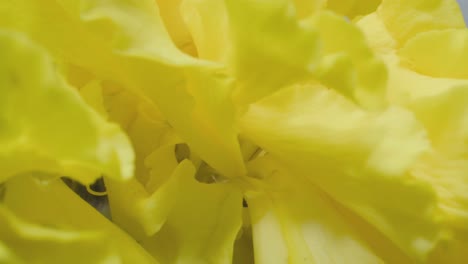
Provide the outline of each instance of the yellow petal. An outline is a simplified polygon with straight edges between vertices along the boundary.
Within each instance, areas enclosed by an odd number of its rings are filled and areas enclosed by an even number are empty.
[[[383,0],[344,0],[346,1],[340,0],[328,0],[326,8],[338,13],[346,16],[349,18],[353,18],[360,15],[365,15],[375,11],[382,1]]]
[[[396,49],[397,43],[386,27],[380,16],[376,13],[372,13],[359,19],[356,24],[363,33],[366,39],[366,42],[373,51],[379,54],[391,53]]]
[[[371,109],[380,109],[386,107],[386,101],[385,94],[386,90],[387,72],[384,64],[376,57],[368,46],[363,35],[356,26],[348,22],[344,18],[330,12],[320,12],[314,19],[314,23],[318,30],[320,39],[323,46],[324,58],[318,70],[318,79],[328,87],[335,89],[365,107]]]
[[[227,0],[226,4],[232,41],[232,48],[229,59],[229,66],[238,80],[235,97],[237,101],[242,104],[254,102],[286,85],[302,79],[314,70],[317,62],[318,48],[318,40],[315,28],[307,23],[300,24],[296,17],[293,4],[286,0],[263,1],[259,0]]]
[[[197,55],[197,48],[194,44],[190,33],[188,27],[191,25],[188,23],[186,24],[183,18],[181,11],[182,5],[186,0],[156,0],[159,10],[160,15],[169,34],[175,45],[180,49],[188,54],[195,56]]]
[[[434,190],[426,182],[415,179],[407,174],[412,165],[429,148],[424,131],[421,126],[410,113],[400,108],[392,107],[382,113],[367,113],[328,90],[318,87],[304,86],[284,90],[251,107],[243,120],[242,126],[243,134],[268,152],[287,164],[293,172],[306,176],[336,200],[352,210],[374,226],[407,254],[416,259],[423,259],[438,241],[442,231],[432,210],[436,203]]]
[[[467,80],[461,79],[437,78],[420,74],[403,67],[396,62],[397,58],[389,58],[390,82],[391,100],[408,107],[422,123],[425,127],[434,149],[431,154],[424,157],[416,166],[412,174],[432,185],[437,193],[441,219],[449,225],[459,228],[465,228],[468,222],[468,199],[466,195],[468,188],[468,183],[465,176],[468,171],[466,159],[467,151],[468,127],[467,109],[468,95]],[[457,254],[455,249],[450,249],[453,251]]]
[[[141,240],[153,235],[160,230],[178,199],[181,194],[181,177],[195,176],[191,164],[183,163],[178,165],[174,155],[174,145],[170,145],[159,149],[156,153],[158,157],[153,157],[150,165],[155,169],[149,183],[153,185],[147,188],[137,180],[132,180],[124,183],[114,181],[111,179],[105,179],[113,221],[120,226],[134,237]]]
[[[225,175],[232,177],[244,174],[244,167],[238,144],[234,120],[234,107],[231,101],[232,81],[223,74],[224,69],[218,65],[195,59],[181,52],[172,42],[161,21],[156,4],[153,0],[135,1],[95,1],[87,0],[78,2],[69,0],[38,2],[29,0],[22,0],[13,5],[5,2],[0,4],[0,25],[26,32],[34,39],[52,51],[59,59],[91,71],[100,79],[111,80],[141,96],[145,96],[154,102],[177,132],[207,163]],[[17,19],[16,14],[22,14],[24,19]]]
[[[306,17],[311,15],[325,7],[330,0],[294,0],[295,8],[296,6],[296,11],[298,18],[306,18]]]
[[[227,13],[224,1],[212,0],[184,0],[180,9],[183,18],[193,37],[199,58],[213,61],[222,62],[227,61],[227,51],[230,47],[230,43],[228,21]]]
[[[386,59],[389,70],[389,97],[392,102],[403,105],[412,111],[425,127],[431,141],[431,145],[439,152],[441,152],[448,157],[465,157],[467,152],[468,124],[467,114],[468,90],[468,80],[462,79],[438,78],[421,74],[404,67],[399,62],[397,56],[387,56]]]
[[[91,81],[84,86],[79,90],[80,94],[84,101],[103,117],[107,119],[107,112],[104,105],[104,99],[103,97],[101,84],[97,81]]]
[[[408,168],[428,147],[428,143],[421,125],[414,118],[412,114],[400,108],[392,107],[382,113],[368,113],[333,91],[318,85],[303,85],[289,87],[253,105],[242,119],[242,134],[261,146],[268,146],[267,151],[274,150],[276,155],[279,155],[289,161],[297,161],[301,162],[312,157],[325,161],[324,167],[333,164],[332,167],[336,167],[336,162],[360,170],[374,171],[386,175],[399,175],[405,172]],[[402,144],[406,146],[403,152],[399,146]],[[291,152],[297,155],[288,156]],[[369,136],[362,137],[363,133]],[[391,154],[395,156],[388,158]]]
[[[0,123],[2,127],[0,134],[0,168],[3,172],[1,181],[15,174],[35,170],[40,170],[52,173],[70,176],[85,184],[90,184],[103,173],[116,179],[127,179],[131,177],[133,172],[133,153],[126,137],[116,125],[107,123],[95,112],[83,102],[76,91],[66,83],[57,73],[50,57],[45,51],[21,34],[5,31],[0,31],[0,56],[2,60],[0,64]]]
[[[256,263],[347,263],[351,260],[361,263],[383,263],[362,240],[359,235],[335,207],[331,199],[309,181],[297,175],[290,175],[287,170],[278,165],[278,161],[266,155],[252,162],[249,167],[251,173],[262,178],[260,185],[264,190],[254,190],[247,193],[247,200],[251,217]]]
[[[7,193],[4,198],[3,204],[0,208],[1,233],[0,238],[19,257],[24,259],[26,263],[84,263],[103,263],[114,262],[129,263],[134,261],[138,263],[157,263],[139,244],[80,198],[59,179],[43,181],[29,175],[24,175],[10,179],[6,184]]]
[[[5,245],[4,246],[3,242],[0,242],[0,261],[1,263],[16,264],[24,264],[25,262],[20,260],[17,256],[15,256],[13,252]]]
[[[435,0],[431,1],[421,0],[383,0],[377,12],[392,35],[396,40],[399,47],[405,44],[407,40],[419,33],[428,31],[455,28],[466,28],[461,11],[456,0]]]
[[[172,197],[177,200],[164,225],[156,235],[141,242],[146,249],[163,263],[231,263],[235,239],[242,224],[242,194],[239,189],[229,184],[218,183],[208,184],[197,182],[193,176],[194,169],[189,161],[183,161],[179,166],[190,166],[193,170],[180,176],[178,193]]]
[[[468,79],[468,29],[453,29],[452,30],[434,31],[429,31],[418,35],[411,39],[399,50],[398,54],[405,65],[409,68],[419,73],[430,76],[437,77]]]

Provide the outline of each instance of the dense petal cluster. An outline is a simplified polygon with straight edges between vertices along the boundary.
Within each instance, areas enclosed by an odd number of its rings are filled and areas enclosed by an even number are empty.
[[[468,263],[468,145],[468,31],[455,0],[342,0],[10,0],[0,3],[0,263],[154,263],[169,264],[214,263],[260,263]],[[95,211],[89,199],[109,201]],[[105,193],[93,190],[94,183],[104,181]]]

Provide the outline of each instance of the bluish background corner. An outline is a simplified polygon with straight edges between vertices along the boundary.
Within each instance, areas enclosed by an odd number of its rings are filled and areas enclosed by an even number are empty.
[[[467,21],[468,23],[468,0],[457,0],[463,13],[465,21],[465,24],[468,24]]]

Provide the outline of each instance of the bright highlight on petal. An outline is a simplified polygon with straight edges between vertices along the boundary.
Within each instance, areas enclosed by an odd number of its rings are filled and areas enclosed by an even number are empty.
[[[319,86],[290,87],[253,106],[243,119],[242,127],[249,138],[288,166],[293,173],[306,177],[335,199],[358,214],[388,237],[411,257],[423,259],[435,245],[443,233],[433,210],[436,203],[434,190],[426,183],[408,175],[411,166],[429,147],[422,127],[409,112],[399,109],[390,109],[382,113],[366,113],[338,95]]]
[[[251,163],[249,168],[251,172],[263,178],[261,185],[265,190],[255,190],[248,192],[247,201],[251,210],[251,219],[255,250],[255,263],[345,263],[351,259],[357,259],[362,263],[383,263],[380,259],[374,254],[342,216],[333,204],[333,201],[309,181],[298,175],[287,175],[287,170],[278,166],[278,161],[266,156]]]

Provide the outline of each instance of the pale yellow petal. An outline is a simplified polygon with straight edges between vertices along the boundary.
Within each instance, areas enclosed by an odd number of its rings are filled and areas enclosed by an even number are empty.
[[[251,217],[251,222],[254,241],[255,263],[324,263],[347,263],[351,260],[361,263],[383,263],[363,241],[359,235],[335,207],[331,199],[316,186],[302,176],[292,175],[286,170],[280,166],[278,161],[266,155],[252,162],[249,167],[251,173],[256,177],[261,179],[258,185],[262,190],[252,190],[247,193],[247,200]]]
[[[412,38],[398,51],[398,55],[401,59],[403,64],[416,72],[426,75],[434,77],[468,79],[468,29],[448,29],[450,30],[431,31],[425,32]]]
[[[396,40],[399,47],[405,44],[407,40],[419,33],[428,31],[455,28],[466,28],[461,11],[456,0],[433,0],[429,1],[425,0],[383,0],[377,12],[382,19],[388,30]]]
[[[254,142],[288,165],[293,172],[307,177],[335,199],[362,217],[386,236],[407,254],[416,259],[424,259],[440,238],[443,230],[435,214],[436,196],[434,191],[428,183],[409,176],[408,171],[421,155],[427,152],[429,147],[423,128],[416,120],[412,114],[400,108],[390,108],[382,113],[366,113],[333,92],[322,87],[314,87],[304,86],[284,90],[251,107],[243,121],[243,133]]]

